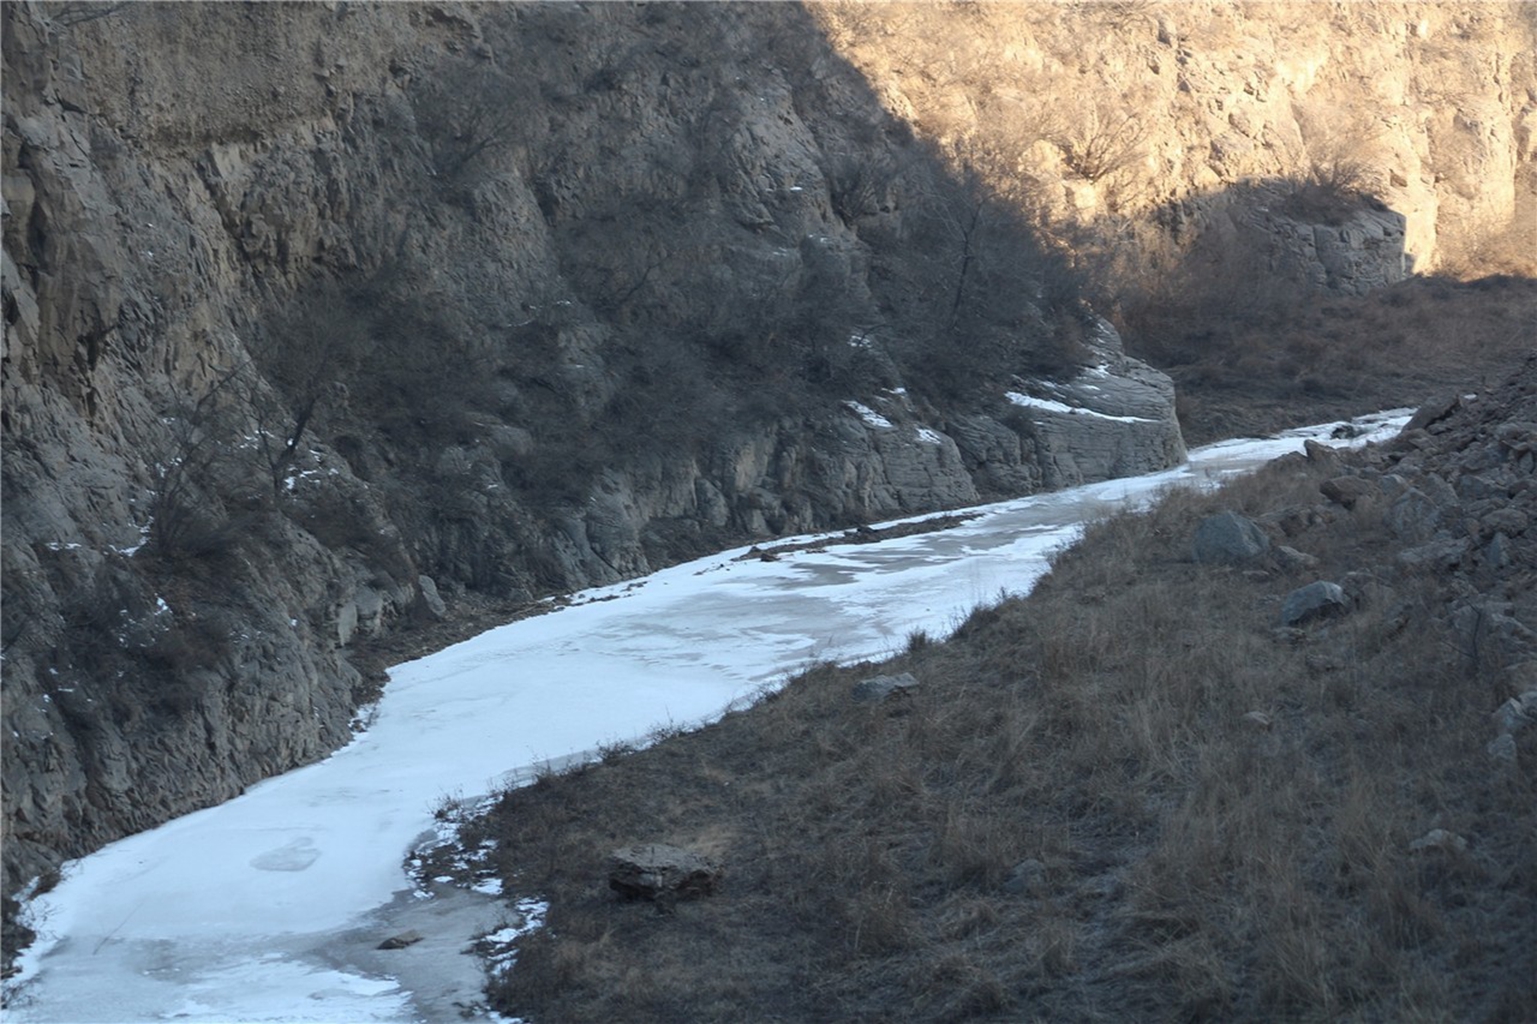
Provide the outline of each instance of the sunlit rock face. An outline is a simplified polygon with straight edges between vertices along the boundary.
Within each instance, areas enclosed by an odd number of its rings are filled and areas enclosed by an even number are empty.
[[[1303,201],[1293,221],[1336,226],[1339,218],[1316,202],[1333,189],[1364,192],[1399,215],[1403,255],[1419,272],[1488,255],[1495,237],[1518,259],[1537,250],[1531,200],[1537,142],[1535,27],[1527,4],[1361,3],[1340,5],[1137,2],[1099,4],[827,5],[814,8],[837,48],[869,76],[887,106],[965,161],[990,170],[1057,224],[1152,222],[1162,243],[1180,248],[1209,223],[1226,224],[1232,201],[1248,212],[1275,205],[1274,184]],[[1348,291],[1378,275],[1353,278],[1334,262],[1329,281]]]

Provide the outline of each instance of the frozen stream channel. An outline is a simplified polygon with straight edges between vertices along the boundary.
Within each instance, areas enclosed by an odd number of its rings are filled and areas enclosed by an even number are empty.
[[[870,544],[793,552],[776,561],[734,560],[743,548],[664,570],[642,580],[583,593],[562,611],[513,623],[393,670],[373,727],[330,758],[252,787],[241,797],[111,845],[66,867],[62,883],[29,907],[40,936],[8,990],[6,1020],[50,1022],[225,1021],[395,1021],[459,1019],[453,1003],[474,999],[476,959],[459,954],[476,930],[494,928],[504,910],[491,897],[446,894],[430,899],[413,896],[401,861],[432,824],[432,808],[445,797],[483,793],[532,766],[644,735],[657,725],[705,721],[815,659],[851,661],[894,653],[915,628],[945,636],[977,604],[1032,587],[1050,552],[1075,538],[1084,520],[1176,484],[1202,485],[1300,447],[1305,437],[1326,440],[1336,423],[1268,439],[1228,442],[1197,450],[1182,469],[991,505],[957,528]],[[375,952],[379,939],[405,927],[419,928],[432,939],[395,954]],[[1363,419],[1373,432],[1353,443],[1390,436],[1407,417],[1400,411]]]

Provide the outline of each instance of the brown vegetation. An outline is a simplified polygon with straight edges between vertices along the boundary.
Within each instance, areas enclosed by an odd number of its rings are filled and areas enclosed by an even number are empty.
[[[1416,277],[1359,297],[1332,295],[1260,274],[1235,253],[1189,272],[1169,287],[1115,291],[1124,299],[1115,316],[1129,351],[1173,376],[1179,393],[1181,424],[1188,442],[1195,444],[1386,408],[1417,405],[1430,394],[1446,390],[1478,391],[1490,384],[1488,373],[1531,350],[1531,325],[1537,321],[1537,279],[1493,276],[1464,282],[1445,277]]]
[[[1215,495],[1173,494],[1150,512],[1098,522],[1030,597],[979,610],[943,645],[919,637],[880,672],[913,672],[923,684],[874,706],[852,703],[849,690],[872,666],[814,668],[753,708],[706,728],[512,791],[469,842],[495,835],[509,892],[550,899],[548,926],[523,941],[516,968],[492,987],[500,1009],[539,1021],[814,1020],[1521,1020],[1536,1003],[1537,860],[1531,848],[1537,792],[1530,769],[1503,768],[1485,756],[1490,712],[1507,695],[1465,657],[1443,625],[1452,582],[1442,574],[1398,571],[1380,516],[1320,504],[1317,485],[1337,468],[1292,458]],[[1352,616],[1304,631],[1275,631],[1280,596],[1318,576],[1274,567],[1259,572],[1194,565],[1188,543],[1199,517],[1223,507],[1256,517],[1320,560],[1318,577],[1371,569],[1375,590]],[[657,841],[692,847],[727,864],[720,894],[665,910],[617,901],[604,887],[603,857],[619,844]],[[1410,842],[1437,827],[1467,838],[1467,847],[1411,851]],[[1523,733],[1520,764],[1537,755]]]

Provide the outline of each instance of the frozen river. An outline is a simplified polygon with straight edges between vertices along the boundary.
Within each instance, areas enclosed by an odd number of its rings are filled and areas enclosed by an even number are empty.
[[[476,929],[494,927],[501,909],[492,897],[415,897],[401,864],[444,798],[481,794],[545,761],[569,757],[664,726],[706,721],[815,660],[854,661],[896,652],[914,629],[945,636],[977,604],[1029,589],[1046,568],[1049,552],[1075,539],[1084,520],[1176,485],[1203,485],[1302,446],[1305,438],[1329,439],[1333,423],[1268,439],[1228,442],[1199,449],[1181,469],[991,505],[960,527],[869,544],[790,552],[776,561],[738,560],[743,548],[668,569],[641,580],[587,592],[558,612],[516,622],[393,670],[372,727],[327,760],[261,783],[239,798],[118,842],[66,866],[63,881],[29,908],[41,937],[8,987],[6,1020],[47,1022],[228,1021],[401,1021],[446,1019],[444,1007],[474,995],[476,961],[459,953]],[[434,938],[395,960],[374,951],[378,939],[405,925],[419,926]],[[1364,419],[1373,440],[1391,435],[1406,417],[1401,411]]]

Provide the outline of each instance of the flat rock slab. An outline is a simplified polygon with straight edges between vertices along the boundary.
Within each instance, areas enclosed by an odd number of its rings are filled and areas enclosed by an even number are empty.
[[[643,844],[625,847],[613,852],[609,859],[609,887],[630,899],[690,898],[714,893],[724,872],[719,864],[697,853],[667,844]]]

